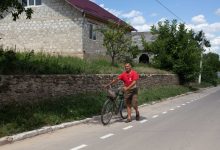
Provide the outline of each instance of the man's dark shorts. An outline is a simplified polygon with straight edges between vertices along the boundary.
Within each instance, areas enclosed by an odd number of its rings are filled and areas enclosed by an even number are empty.
[[[133,106],[136,106],[137,104],[137,98],[138,92],[138,88],[135,88],[131,89],[124,93],[124,96],[126,104],[133,104]]]

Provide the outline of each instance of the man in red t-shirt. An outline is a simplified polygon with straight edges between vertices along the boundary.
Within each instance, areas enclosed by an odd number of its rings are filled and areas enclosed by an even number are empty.
[[[130,64],[128,63],[126,63],[125,66],[125,71],[121,74],[115,79],[110,82],[107,86],[111,86],[110,85],[115,83],[121,80],[124,82],[124,86],[123,88],[125,101],[127,106],[128,117],[126,123],[131,122],[131,107],[133,103],[133,108],[135,109],[136,113],[136,120],[138,120],[140,119],[140,115],[138,109],[137,95],[138,93],[137,85],[137,81],[139,78],[139,76],[137,72],[133,70],[132,69]]]

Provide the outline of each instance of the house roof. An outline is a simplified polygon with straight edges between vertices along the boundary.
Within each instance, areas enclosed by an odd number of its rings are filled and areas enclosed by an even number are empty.
[[[97,18],[102,20],[103,21],[108,22],[110,20],[117,23],[120,23],[121,25],[126,24],[128,24],[124,22],[124,21],[119,18],[115,16],[111,13],[106,10],[98,5],[94,3],[89,0],[65,0],[73,6],[76,7],[84,12],[88,15],[90,15]],[[129,25],[132,31],[133,30],[137,30],[135,29],[131,26]]]

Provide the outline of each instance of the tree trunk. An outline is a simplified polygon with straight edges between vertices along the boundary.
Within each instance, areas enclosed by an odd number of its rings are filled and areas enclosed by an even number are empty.
[[[115,56],[112,56],[111,59],[112,59],[111,64],[113,67],[115,64]]]

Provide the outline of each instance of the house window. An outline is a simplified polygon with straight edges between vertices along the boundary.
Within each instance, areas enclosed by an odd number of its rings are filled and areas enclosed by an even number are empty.
[[[41,5],[42,4],[42,0],[22,0],[23,7],[24,6],[34,6]]]
[[[93,40],[96,40],[96,33],[94,29],[94,24],[89,24],[89,38]]]

